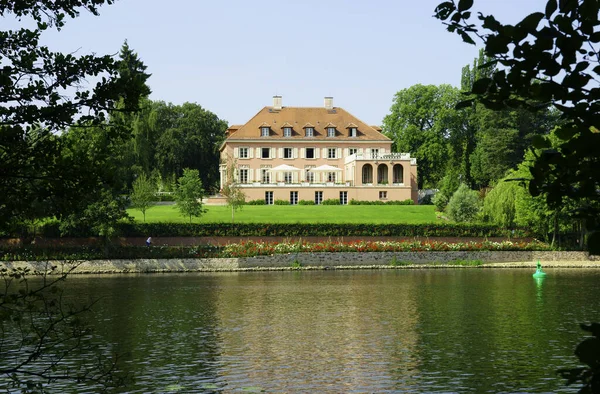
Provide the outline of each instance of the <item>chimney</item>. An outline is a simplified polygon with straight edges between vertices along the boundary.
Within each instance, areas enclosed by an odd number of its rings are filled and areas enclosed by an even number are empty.
[[[328,110],[332,110],[333,108],[333,97],[325,97],[324,100],[324,107]]]
[[[282,108],[282,96],[273,96],[273,109],[276,110],[281,110]]]

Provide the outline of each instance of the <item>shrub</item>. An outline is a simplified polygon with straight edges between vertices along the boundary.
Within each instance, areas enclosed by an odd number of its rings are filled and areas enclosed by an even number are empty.
[[[380,201],[382,200],[366,201],[362,201],[353,199],[349,201],[349,205],[414,205],[414,201],[412,199],[400,200]]]
[[[435,205],[437,211],[442,212],[445,210],[449,200],[445,193],[441,191],[439,191],[433,196],[432,201],[433,205]]]
[[[322,205],[341,205],[339,199],[326,199],[322,201]]]
[[[481,204],[477,192],[469,189],[467,185],[462,184],[450,199],[447,206],[447,212],[450,218],[456,222],[468,222],[476,218],[480,210]]]
[[[246,205],[265,205],[266,203],[264,199],[258,199],[256,200],[251,200],[246,202]]]
[[[287,200],[277,199],[274,201],[274,205],[290,205],[290,201]]]
[[[298,205],[315,205],[315,204],[314,200],[299,200]]]

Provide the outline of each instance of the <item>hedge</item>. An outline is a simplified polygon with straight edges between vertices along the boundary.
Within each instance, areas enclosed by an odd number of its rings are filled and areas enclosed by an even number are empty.
[[[154,236],[158,237],[199,236],[280,236],[287,237],[326,236],[392,236],[413,237],[417,236],[426,237],[537,237],[532,231],[525,228],[503,229],[493,225],[483,224],[458,224],[454,223],[426,224],[324,224],[284,223],[267,224],[253,223],[208,223],[204,224],[196,223],[119,223],[116,235],[130,237],[141,237]],[[61,237],[57,222],[52,222],[42,227],[40,234],[46,237]],[[79,228],[63,236],[83,237],[96,236],[89,229]]]

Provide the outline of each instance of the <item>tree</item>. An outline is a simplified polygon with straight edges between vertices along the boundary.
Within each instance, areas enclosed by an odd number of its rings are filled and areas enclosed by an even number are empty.
[[[451,219],[457,222],[468,222],[474,220],[479,213],[481,204],[477,192],[470,190],[466,184],[461,184],[460,186],[450,199],[447,206],[446,211]]]
[[[402,152],[410,152],[418,161],[419,165],[418,182],[419,188],[432,187],[443,177],[446,168],[448,148],[447,139],[456,123],[457,112],[454,108],[460,97],[460,92],[455,88],[449,85],[436,86],[432,85],[415,85],[396,93],[389,115],[384,118],[383,125],[383,133],[394,141],[394,150]]]
[[[6,17],[13,16],[21,21],[32,20],[35,27],[0,32],[0,60],[2,67],[0,74],[0,189],[4,191],[0,200],[0,229],[27,219],[33,206],[40,206],[35,201],[45,203],[41,215],[55,216],[57,206],[64,210],[70,208],[67,202],[76,202],[79,196],[96,194],[95,190],[85,188],[95,183],[87,180],[88,172],[79,170],[78,163],[61,154],[62,142],[58,134],[75,123],[86,127],[100,127],[106,135],[112,138],[122,134],[122,130],[106,125],[106,114],[113,112],[131,112],[137,109],[141,88],[135,70],[127,74],[119,73],[120,61],[109,55],[104,56],[63,54],[41,44],[42,34],[53,27],[59,30],[65,25],[67,17],[75,18],[83,9],[97,16],[99,6],[105,3],[110,5],[114,0],[70,0],[58,2],[44,0],[24,2],[1,2],[0,14]],[[90,77],[98,80],[88,91],[82,88]],[[54,199],[60,199],[62,204],[54,204]],[[118,107],[114,106],[118,102],[122,104]]]
[[[178,208],[183,216],[189,216],[190,224],[192,221],[192,217],[200,217],[205,211],[203,208],[202,200],[204,193],[198,170],[186,169],[183,170],[183,175],[178,179],[178,183],[175,194],[175,198]]]
[[[156,190],[153,182],[146,175],[142,173],[133,183],[133,189],[130,198],[133,207],[139,210],[143,213],[144,221],[145,223],[146,211],[154,205],[154,201]]]
[[[235,174],[236,170],[236,161],[233,159],[229,159],[225,162],[229,163],[226,170],[226,181],[222,187],[221,194],[226,197],[227,204],[231,209],[232,223],[234,223],[235,210],[242,209],[247,197],[236,180]]]
[[[600,208],[600,170],[600,151],[595,147],[600,146],[600,134],[597,121],[600,114],[600,91],[598,84],[600,73],[600,35],[598,31],[600,2],[592,0],[548,0],[544,11],[532,13],[515,25],[502,24],[494,16],[479,14],[478,18],[482,23],[481,28],[470,22],[473,0],[451,1],[440,3],[436,9],[436,17],[445,23],[449,31],[458,33],[466,43],[475,44],[475,38],[483,42],[485,54],[502,67],[496,70],[491,77],[482,78],[474,83],[471,92],[473,96],[460,105],[469,106],[476,99],[491,109],[521,108],[530,111],[537,111],[541,103],[551,103],[560,114],[561,124],[556,133],[563,143],[553,148],[549,138],[541,136],[533,139],[532,145],[542,150],[531,169],[532,180],[528,183],[530,192],[533,196],[544,195],[552,208],[559,208],[565,196],[581,202],[578,212],[590,233],[588,240],[590,252],[600,254]]]
[[[0,294],[0,343],[2,347],[2,361],[0,371],[4,387],[10,384],[10,391],[29,393],[46,392],[47,384],[59,381],[68,381],[91,385],[97,390],[101,388],[113,388],[123,384],[123,377],[117,373],[115,360],[103,354],[93,342],[91,331],[81,318],[84,314],[89,313],[93,304],[81,305],[70,305],[64,301],[62,289],[60,285],[78,265],[66,263],[63,271],[48,265],[42,271],[34,272],[20,268],[8,269],[4,264],[0,264],[0,279],[4,286]],[[70,358],[74,355],[78,358],[85,358],[89,362],[82,364],[74,361]],[[42,280],[29,282],[27,277],[34,275]]]

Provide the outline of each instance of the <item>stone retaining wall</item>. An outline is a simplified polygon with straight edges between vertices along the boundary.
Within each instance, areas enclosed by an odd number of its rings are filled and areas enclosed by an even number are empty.
[[[304,268],[354,268],[397,267],[389,264],[393,261],[412,268],[422,266],[457,267],[446,263],[458,260],[481,260],[485,266],[498,267],[534,267],[539,260],[544,267],[575,267],[600,268],[600,256],[589,256],[587,252],[508,251],[469,252],[465,251],[451,251],[447,252],[380,252],[308,253],[250,257],[246,258],[166,259],[107,260],[80,261],[73,273],[140,273],[163,272],[220,271],[231,271],[265,269],[290,269],[296,261]],[[61,270],[68,269],[69,265],[61,261],[50,262],[4,262],[9,268],[18,267],[27,267],[33,270],[45,271],[49,263],[56,266]]]

